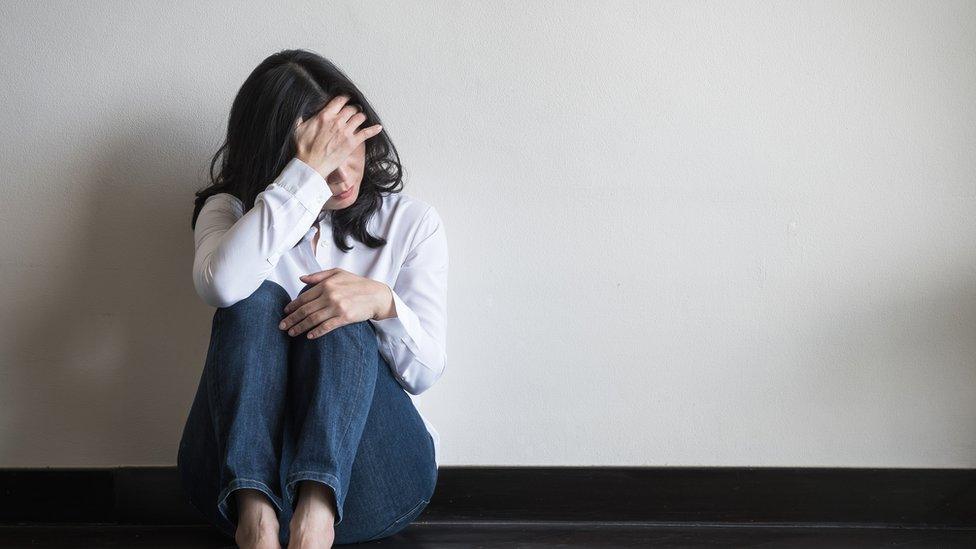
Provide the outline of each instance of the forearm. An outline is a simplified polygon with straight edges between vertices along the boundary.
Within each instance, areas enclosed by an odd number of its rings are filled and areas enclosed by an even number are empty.
[[[208,203],[200,213],[195,231],[196,250],[193,271],[194,285],[201,298],[212,307],[226,307],[250,295],[271,273],[283,253],[291,249],[307,232],[330,194],[323,178],[317,172],[296,159],[287,165],[278,178],[256,197],[254,207],[242,214],[239,200],[225,198],[224,205],[208,208]]]

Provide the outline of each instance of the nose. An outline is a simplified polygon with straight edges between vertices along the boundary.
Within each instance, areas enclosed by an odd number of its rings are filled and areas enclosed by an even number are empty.
[[[330,175],[330,184],[334,185],[340,183],[346,179],[346,175],[344,167],[337,167]]]

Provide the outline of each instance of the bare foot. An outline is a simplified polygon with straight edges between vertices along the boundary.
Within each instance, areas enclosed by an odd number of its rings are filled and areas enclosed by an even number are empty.
[[[289,525],[290,532],[289,549],[328,549],[332,547],[335,537],[334,526],[336,518],[335,502],[331,487],[318,482],[305,480],[299,483],[298,496],[298,501]]]
[[[279,524],[275,508],[264,493],[254,489],[241,489],[235,492],[238,508],[238,523],[235,533],[235,541],[241,549],[281,549],[279,538]]]

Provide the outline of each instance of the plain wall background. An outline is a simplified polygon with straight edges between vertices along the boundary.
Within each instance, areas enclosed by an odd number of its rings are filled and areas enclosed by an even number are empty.
[[[174,465],[178,440],[205,358],[212,313],[192,288],[192,199],[222,138],[232,99],[252,68],[273,51],[301,46],[331,58],[361,86],[380,114],[407,167],[405,192],[436,205],[444,220],[451,252],[448,363],[444,377],[417,401],[441,434],[444,465],[713,465],[974,467],[976,457],[976,2],[907,2],[289,2],[3,2],[0,6],[0,223],[0,467]]]

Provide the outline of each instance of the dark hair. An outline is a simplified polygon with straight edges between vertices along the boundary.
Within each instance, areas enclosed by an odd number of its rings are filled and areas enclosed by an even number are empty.
[[[315,53],[300,49],[279,51],[262,61],[248,76],[234,99],[229,116],[226,139],[212,158],[210,165],[210,185],[196,192],[195,205],[191,220],[192,230],[207,198],[218,193],[229,193],[241,200],[245,213],[253,207],[255,199],[280,173],[297,152],[293,137],[299,115],[306,121],[337,95],[347,95],[350,99],[346,104],[358,107],[367,117],[359,129],[382,123],[362,92],[343,72],[330,61]],[[365,163],[362,181],[356,201],[348,207],[326,212],[331,215],[333,238],[337,247],[347,253],[352,247],[345,244],[347,233],[373,249],[386,244],[386,239],[368,234],[365,224],[382,202],[381,192],[399,192],[402,188],[402,169],[397,152],[384,125],[384,130],[365,141]],[[215,173],[215,167],[222,156],[219,173]]]

